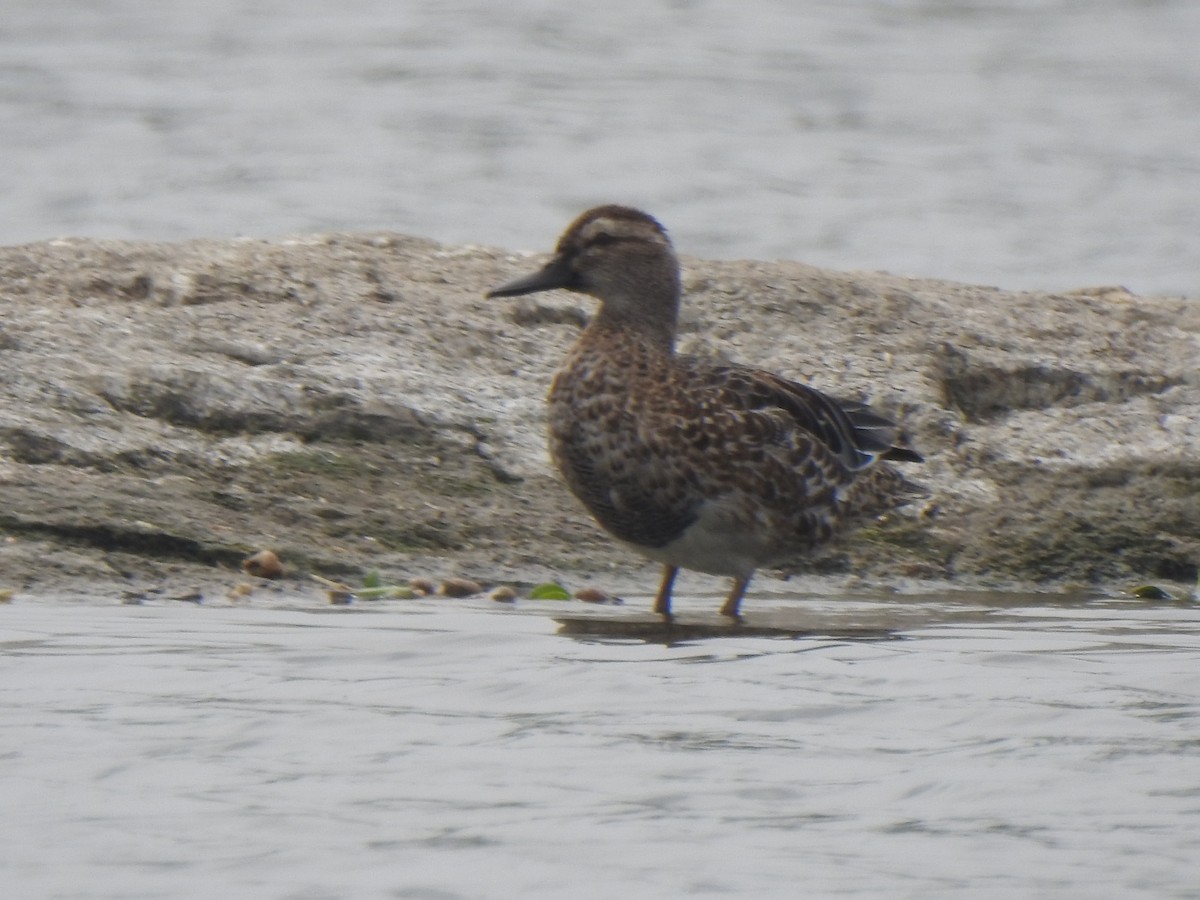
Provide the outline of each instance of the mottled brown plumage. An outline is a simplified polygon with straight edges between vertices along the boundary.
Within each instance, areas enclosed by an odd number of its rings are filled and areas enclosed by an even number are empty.
[[[563,233],[552,259],[538,272],[492,290],[489,297],[513,296],[561,287],[600,299],[600,310],[567,356],[550,389],[548,417],[551,453],[569,487],[611,535],[666,567],[654,610],[669,616],[671,588],[679,567],[735,579],[721,613],[736,617],[747,584],[756,568],[786,563],[828,541],[842,524],[883,512],[903,502],[906,482],[885,460],[921,461],[920,455],[898,444],[896,426],[863,404],[833,399],[810,387],[761,370],[740,366],[715,366],[674,354],[680,294],[679,265],[665,232],[655,219],[630,207],[602,206],[584,213]]]

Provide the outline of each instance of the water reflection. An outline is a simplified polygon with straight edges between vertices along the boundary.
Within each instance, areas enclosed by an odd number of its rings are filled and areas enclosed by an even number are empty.
[[[667,621],[647,611],[648,601],[613,607],[575,605],[570,613],[553,615],[561,634],[584,640],[627,639],[670,645],[727,638],[828,639],[879,641],[900,639],[905,632],[942,625],[965,625],[1027,620],[1029,616],[1076,609],[1146,610],[1158,606],[1196,607],[1191,601],[1177,599],[1159,602],[1098,597],[1085,592],[1047,593],[960,591],[932,594],[860,594],[838,599],[818,594],[792,593],[774,587],[766,600],[758,596],[738,622],[704,608],[707,603],[715,610],[722,598],[690,599],[690,610]]]

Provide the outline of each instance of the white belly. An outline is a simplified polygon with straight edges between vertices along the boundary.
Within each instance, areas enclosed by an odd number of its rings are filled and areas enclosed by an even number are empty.
[[[759,567],[776,562],[777,542],[771,538],[773,529],[747,510],[727,501],[707,502],[701,509],[698,519],[675,541],[658,548],[630,545],[631,549],[655,561],[709,574],[741,578],[748,577]]]

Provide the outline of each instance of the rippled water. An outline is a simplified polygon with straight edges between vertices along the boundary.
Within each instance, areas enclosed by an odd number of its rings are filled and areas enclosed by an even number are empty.
[[[989,596],[802,598],[756,595],[753,616],[806,632],[796,638],[727,637],[664,642],[560,635],[551,612],[638,619],[646,599],[609,612],[530,602],[514,610],[483,602],[425,601],[332,608],[308,597],[242,606],[122,606],[19,601],[0,609],[0,878],[9,897],[129,897],[404,898],[744,896],[748,897],[1195,898],[1200,877],[1200,620],[1195,609],[1128,601]],[[708,609],[717,599],[690,597],[683,608]]]
[[[788,259],[844,268],[880,269],[1032,289],[1123,284],[1138,292],[1200,293],[1200,4],[1192,0],[616,0],[591,4],[418,0],[159,0],[6,0],[0,31],[1,242],[12,243],[61,235],[174,238],[198,235],[267,237],[294,231],[386,229],[521,249],[546,249],[570,216],[598,201],[633,202],[661,216],[688,255]]]

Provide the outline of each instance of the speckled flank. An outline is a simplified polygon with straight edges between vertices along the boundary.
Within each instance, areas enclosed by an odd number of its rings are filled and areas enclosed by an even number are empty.
[[[550,262],[541,271],[494,289],[488,296],[510,296],[561,287],[600,299],[601,308],[569,354],[550,388],[548,417],[551,454],[571,490],[611,535],[666,566],[655,609],[669,615],[671,585],[678,567],[733,577],[736,583],[721,611],[735,617],[746,585],[756,568],[787,562],[829,540],[843,523],[881,513],[904,502],[904,479],[883,460],[920,461],[918,453],[897,444],[897,426],[860,403],[835,400],[814,389],[747,366],[715,366],[675,355],[674,344],[680,295],[678,263],[663,228],[652,217],[627,207],[603,206],[584,213],[564,233]]]

